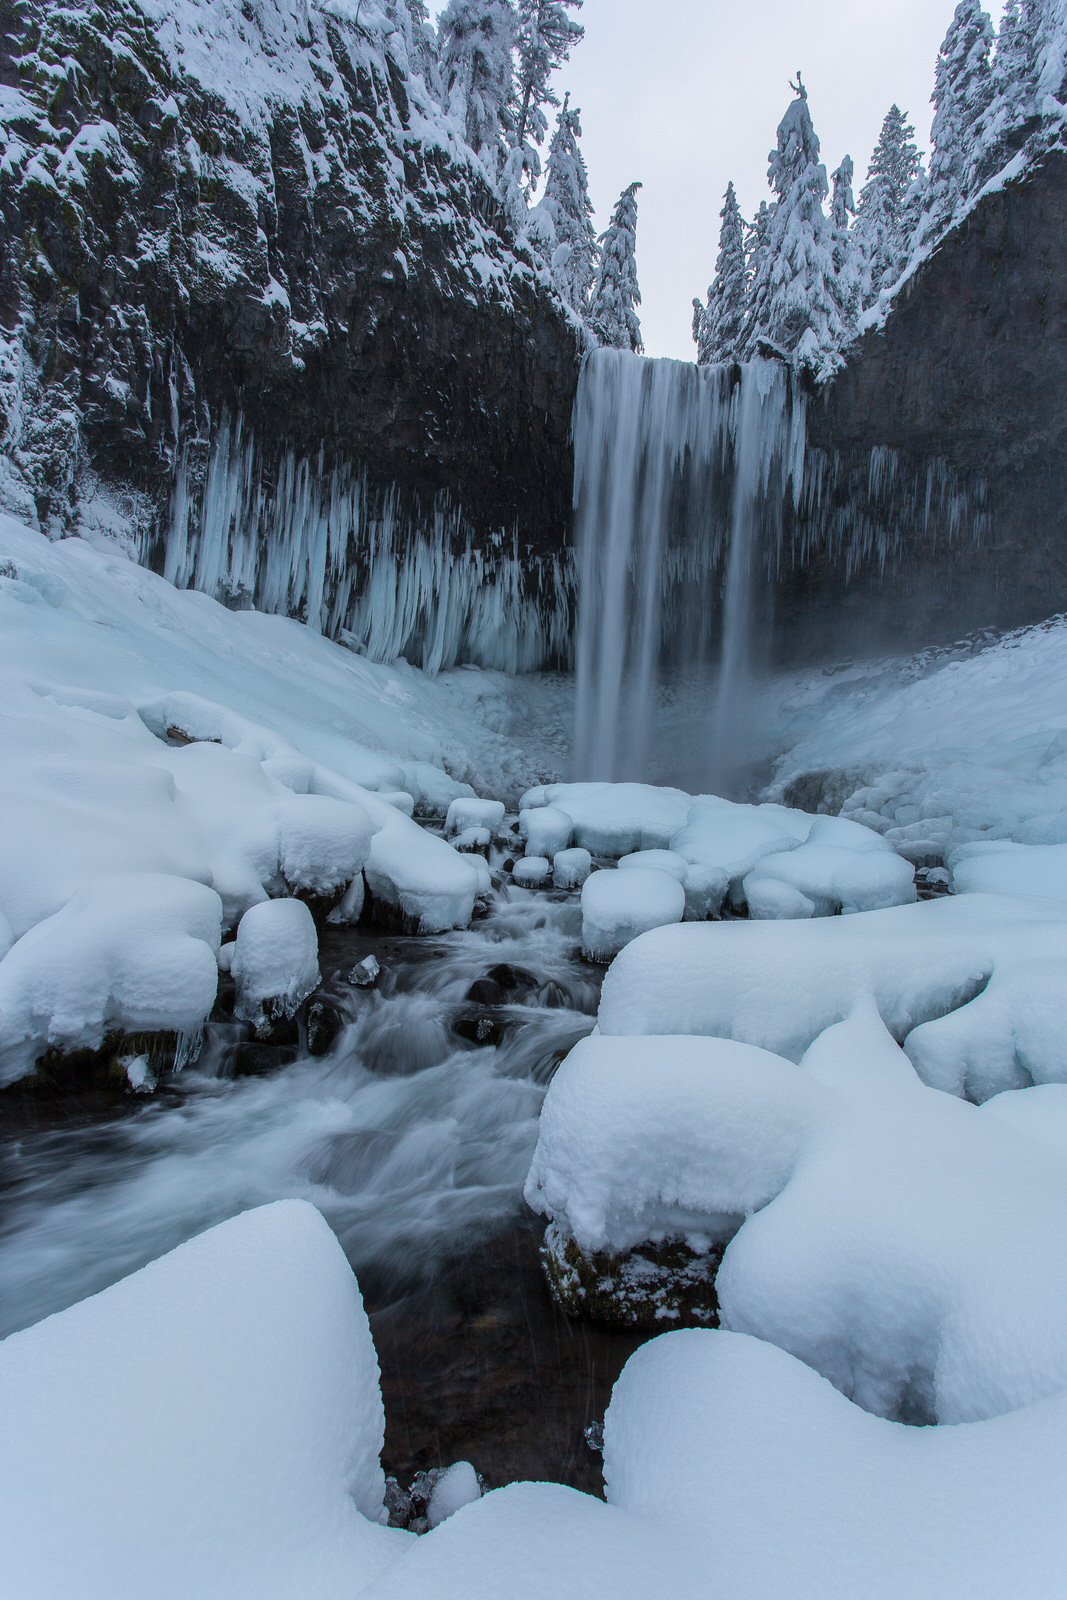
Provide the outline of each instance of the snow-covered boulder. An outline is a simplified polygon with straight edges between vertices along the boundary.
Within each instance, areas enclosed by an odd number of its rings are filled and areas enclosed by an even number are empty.
[[[754,921],[689,925],[652,931],[622,950],[605,979],[598,1020],[603,1034],[703,1034],[746,1041],[797,1061],[817,1035],[867,997],[872,998],[891,1034],[904,1045],[921,1076],[935,1086],[979,1099],[1032,1082],[1067,1080],[1067,1052],[1057,1031],[1067,967],[1067,908],[1052,899],[973,894],[808,923]]]
[[[407,1536],[381,1527],[384,1480],[378,1459],[385,1431],[376,1357],[359,1290],[338,1243],[321,1217],[304,1202],[288,1201],[251,1211],[200,1236],[104,1292],[0,1344],[0,1529],[5,1589],[22,1600],[52,1600],[76,1592],[88,1600],[137,1595],[174,1600],[291,1600],[295,1595],[345,1600],[403,1552]]]
[[[618,863],[620,869],[631,870],[635,868],[653,868],[666,871],[677,878],[679,882],[685,884],[688,868],[688,864],[682,856],[670,850],[644,850],[622,857]]]
[[[229,967],[236,985],[235,1016],[253,1023],[258,1030],[269,1030],[271,1025],[290,1018],[320,983],[317,931],[310,911],[303,902],[293,899],[265,901],[248,909],[239,925]]]
[[[553,870],[551,861],[544,857],[527,855],[515,862],[512,875],[514,883],[525,888],[541,888],[551,880]]]
[[[822,916],[873,910],[915,902],[914,869],[876,832],[842,818],[815,817],[805,842],[794,849],[771,852],[743,879],[743,892],[752,915],[772,918]]]
[[[572,818],[564,811],[552,805],[539,808],[528,808],[520,812],[520,830],[525,841],[527,854],[551,858],[571,846],[574,836],[574,824]]]
[[[521,810],[532,812],[544,806],[560,810],[573,822],[573,842],[596,855],[616,858],[639,850],[668,847],[671,837],[683,826],[693,801],[683,791],[643,784],[596,782],[539,786],[522,797]]]
[[[121,874],[89,883],[74,893],[61,911],[34,926],[17,941],[0,962],[0,1083],[31,1073],[37,1059],[49,1048],[63,1053],[100,1049],[109,1034],[156,1033],[196,1036],[211,1011],[217,991],[222,905],[215,890],[182,878],[147,873]]]
[[[585,883],[582,894],[582,953],[591,961],[608,962],[631,941],[646,931],[682,921],[686,907],[685,890],[675,874],[656,867],[635,867],[626,871],[614,870],[597,872]]]
[[[497,834],[503,826],[505,815],[504,803],[490,800],[460,798],[451,802],[447,811],[445,829],[446,836],[460,835],[471,829],[488,829],[491,835]]]
[[[592,859],[588,851],[578,846],[558,852],[553,859],[553,884],[558,889],[568,891],[581,888],[589,878],[593,870]]]
[[[1067,1387],[1067,1254],[1067,1160],[1062,1152],[985,1110],[923,1086],[868,1002],[817,1039],[800,1065],[733,1041],[684,1038],[617,1039],[595,1036],[572,1051],[548,1090],[526,1197],[587,1251],[628,1248],[645,1239],[728,1240],[716,1280],[722,1326],[768,1340],[805,1361],[870,1411],[907,1420],[969,1421],[1009,1411]]]

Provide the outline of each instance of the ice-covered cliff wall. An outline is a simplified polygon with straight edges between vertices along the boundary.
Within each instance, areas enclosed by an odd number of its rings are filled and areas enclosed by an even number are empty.
[[[582,338],[535,261],[510,242],[485,174],[426,81],[433,68],[405,0],[71,0],[0,4],[0,417],[3,502],[55,533],[121,522],[161,566],[173,526],[188,543],[213,526],[209,477],[237,421],[254,447],[255,486],[244,485],[266,508],[231,528],[235,546],[218,557],[219,593],[279,592],[278,552],[259,551],[260,578],[249,585],[247,538],[286,523],[294,471],[322,465],[317,501],[359,487],[365,529],[387,525],[395,549],[413,554],[391,603],[411,609],[413,567],[425,574],[444,551],[458,558],[453,594],[467,595],[475,568],[495,587],[497,612],[545,605],[546,555],[565,544],[571,487],[570,418]],[[478,625],[476,610],[446,614],[414,631],[456,638]],[[524,656],[538,620],[515,618],[505,656]],[[348,574],[348,600],[383,578],[371,565]],[[346,554],[383,546],[381,532],[356,535]],[[327,595],[327,626],[346,609]],[[290,596],[304,584],[296,569],[285,578]]]

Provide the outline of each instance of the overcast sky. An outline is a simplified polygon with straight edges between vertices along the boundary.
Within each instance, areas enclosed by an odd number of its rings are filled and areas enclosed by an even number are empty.
[[[587,34],[559,79],[582,111],[586,157],[599,229],[604,227],[619,191],[636,178],[641,181],[638,242],[643,332],[648,353],[692,358],[691,299],[704,294],[713,269],[723,192],[732,177],[746,217],[767,197],[767,155],[789,98],[789,79],[801,69],[828,173],[849,152],[856,163],[858,193],[883,116],[894,100],[910,113],[921,149],[927,149],[935,59],[955,6],[955,0],[586,0],[580,15]],[[993,3],[995,21],[1003,6]]]

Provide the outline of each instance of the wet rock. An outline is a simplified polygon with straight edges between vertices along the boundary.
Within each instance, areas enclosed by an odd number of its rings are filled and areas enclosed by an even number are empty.
[[[537,987],[537,979],[530,973],[524,969],[516,967],[508,963],[500,963],[489,970],[486,976],[499,987],[503,994],[512,999],[528,993]]]
[[[318,997],[309,1003],[306,1016],[307,1048],[312,1057],[327,1056],[345,1027],[345,1020],[339,1009],[327,1000]]]
[[[352,968],[347,977],[347,983],[357,988],[370,988],[375,986],[379,979],[381,971],[380,964],[374,955],[370,954]]]
[[[618,1256],[605,1252],[585,1255],[572,1238],[551,1224],[542,1245],[542,1262],[552,1296],[566,1313],[625,1329],[659,1332],[681,1327],[717,1327],[720,1314],[714,1281],[726,1246],[714,1244],[701,1253],[679,1240],[644,1244]]]
[[[116,1031],[107,1036],[98,1050],[48,1050],[38,1059],[34,1074],[25,1081],[30,1092],[43,1092],[49,1095],[95,1091],[109,1091],[121,1096],[152,1092],[162,1077],[195,1061],[201,1046],[201,1037],[189,1038],[169,1032],[135,1034]]]
[[[506,1032],[506,1023],[501,1019],[485,1013],[459,1016],[451,1024],[454,1033],[472,1043],[482,1046],[498,1046],[502,1041]]]
[[[503,988],[493,977],[488,975],[471,984],[465,997],[467,1001],[480,1006],[497,1006],[504,1003],[505,996]]]
[[[300,1057],[299,1043],[295,1041],[291,1044],[279,1044],[250,1040],[239,1044],[233,1049],[232,1062],[233,1075],[238,1077],[271,1075],[295,1063]]]

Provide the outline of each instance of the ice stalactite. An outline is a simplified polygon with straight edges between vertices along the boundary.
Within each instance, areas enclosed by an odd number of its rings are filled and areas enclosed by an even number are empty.
[[[475,543],[460,509],[440,496],[426,512],[414,513],[396,490],[376,493],[358,468],[283,452],[267,470],[261,447],[239,418],[218,430],[204,469],[190,452],[179,462],[164,559],[164,574],[175,586],[197,588],[224,602],[302,618],[310,626],[382,662],[403,657],[433,673],[464,662],[520,673],[567,659],[570,643],[573,580],[569,556],[534,556],[504,532]]]
[[[802,490],[805,447],[805,403],[787,368],[775,361],[700,367],[601,349],[585,362],[575,409],[575,531],[579,577],[575,763],[579,777],[610,779],[646,776],[657,697],[665,679],[718,665],[717,687],[705,732],[707,776],[725,759],[725,746],[744,707],[752,667],[756,581],[777,566],[787,502],[796,503]]]

